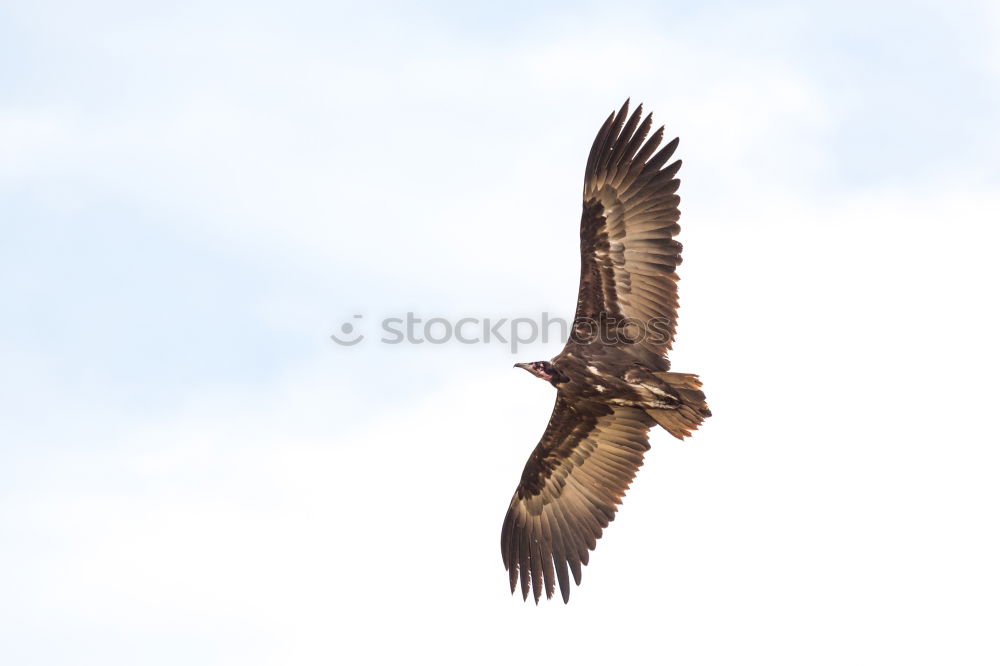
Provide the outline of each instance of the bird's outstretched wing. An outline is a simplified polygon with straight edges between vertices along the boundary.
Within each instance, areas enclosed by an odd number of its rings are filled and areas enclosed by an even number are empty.
[[[648,429],[655,422],[641,409],[581,401],[570,402],[558,396],[545,433],[528,460],[504,521],[501,538],[502,558],[509,575],[512,594],[520,581],[522,595],[526,600],[530,589],[537,604],[543,589],[547,598],[552,598],[557,580],[564,602],[568,602],[570,590],[569,573],[580,583],[581,571],[602,532],[614,518],[617,507],[642,463],[644,453],[649,449]]]
[[[676,266],[680,264],[682,245],[673,238],[680,232],[677,190],[680,182],[675,177],[681,165],[680,159],[664,167],[679,143],[676,138],[657,151],[663,136],[663,126],[646,139],[652,123],[651,113],[641,121],[641,105],[629,117],[627,100],[618,113],[609,116],[595,138],[586,166],[581,227],[581,275],[573,335],[584,338],[594,329],[594,321],[608,320],[623,333],[626,340],[638,342],[659,357],[670,349],[674,334],[678,302]],[[643,327],[641,339],[635,337],[635,322]],[[624,333],[627,325],[632,325],[631,333]]]

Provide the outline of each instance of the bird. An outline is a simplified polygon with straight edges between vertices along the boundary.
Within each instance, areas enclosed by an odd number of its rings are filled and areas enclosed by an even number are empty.
[[[682,245],[678,241],[680,159],[667,164],[679,146],[677,137],[662,146],[664,126],[649,134],[653,114],[643,117],[641,104],[630,114],[628,101],[608,116],[594,139],[585,168],[580,236],[581,264],[578,298],[568,341],[560,353],[550,360],[514,364],[557,388],[556,400],[544,434],[528,459],[503,521],[500,549],[513,595],[520,584],[522,600],[553,597],[557,584],[564,603],[570,601],[570,574],[577,585],[602,532],[607,528],[650,447],[648,430],[658,425],[680,440],[688,436],[711,415],[698,375],[672,372],[666,355],[674,339],[678,305],[676,268],[681,262]]]

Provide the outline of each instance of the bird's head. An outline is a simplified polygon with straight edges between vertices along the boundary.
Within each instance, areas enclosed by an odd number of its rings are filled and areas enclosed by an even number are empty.
[[[568,378],[562,373],[549,361],[538,361],[529,363],[516,363],[513,367],[522,368],[537,377],[554,384],[557,384],[561,382],[568,381]]]

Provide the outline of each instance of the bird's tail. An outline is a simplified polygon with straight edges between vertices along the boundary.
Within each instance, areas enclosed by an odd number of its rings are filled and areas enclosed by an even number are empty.
[[[671,372],[659,372],[654,375],[666,383],[679,400],[679,404],[675,408],[659,409],[647,409],[646,412],[662,427],[680,440],[688,436],[707,418],[712,415],[705,399],[705,395],[701,390],[701,383],[697,375]]]

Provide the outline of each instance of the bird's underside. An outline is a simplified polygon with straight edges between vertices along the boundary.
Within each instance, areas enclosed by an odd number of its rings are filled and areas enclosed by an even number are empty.
[[[552,597],[557,583],[564,601],[569,601],[570,574],[579,585],[582,568],[614,514],[649,449],[648,428],[659,425],[679,439],[690,435],[710,413],[697,375],[671,372],[665,355],[674,340],[677,304],[677,267],[681,261],[681,245],[674,238],[679,232],[678,161],[666,165],[678,143],[676,138],[661,149],[662,127],[647,139],[652,117],[641,119],[641,106],[629,117],[627,103],[607,119],[596,137],[586,166],[581,227],[581,275],[576,313],[570,339],[562,352],[551,360],[517,365],[557,387],[555,406],[543,436],[527,462],[502,526],[501,549],[513,593],[520,583],[522,597]]]

